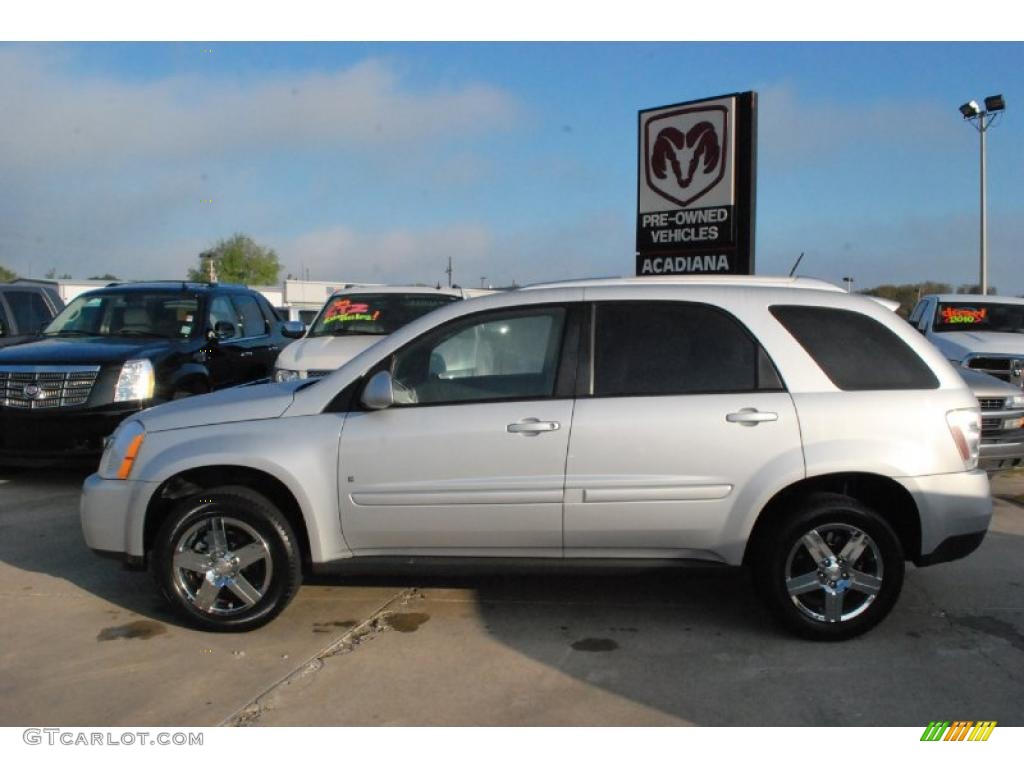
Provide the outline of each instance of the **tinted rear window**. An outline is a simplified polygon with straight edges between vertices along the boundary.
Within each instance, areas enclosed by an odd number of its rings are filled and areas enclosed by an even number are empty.
[[[795,338],[840,390],[880,390],[933,389],[938,387],[938,381],[925,362],[889,328],[868,316],[850,310],[808,306],[774,306],[769,309],[776,318]]]

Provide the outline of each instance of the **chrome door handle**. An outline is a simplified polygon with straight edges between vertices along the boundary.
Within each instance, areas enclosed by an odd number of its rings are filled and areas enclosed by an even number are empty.
[[[253,352],[250,350],[245,350],[240,352],[240,357],[249,357],[253,355]]]
[[[534,436],[540,433],[555,431],[560,429],[560,423],[556,421],[544,421],[534,418],[527,418],[515,423],[507,425],[507,432],[522,434],[529,436]]]
[[[726,414],[726,421],[733,423],[739,423],[745,426],[755,426],[762,422],[778,421],[778,414],[774,412],[761,412],[754,408],[744,408],[737,412]]]

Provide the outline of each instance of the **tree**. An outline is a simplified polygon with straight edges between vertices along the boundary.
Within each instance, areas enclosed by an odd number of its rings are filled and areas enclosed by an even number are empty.
[[[87,279],[94,280],[114,281],[118,281],[121,279],[115,275],[108,273],[102,275],[98,275],[91,276]]]
[[[257,244],[249,237],[243,234],[236,234],[228,239],[219,241],[212,249],[199,254],[199,268],[189,268],[187,279],[196,282],[208,282],[210,278],[209,262],[212,259],[217,282],[240,283],[250,285],[276,285],[281,267],[275,250]]]
[[[949,284],[927,281],[921,283],[896,285],[890,284],[885,284],[860,292],[866,295],[875,296],[900,302],[897,312],[906,319],[922,295],[949,293],[953,290]]]
[[[2,265],[0,265],[0,283],[13,282],[17,277],[16,273],[8,269]]]
[[[956,294],[981,294],[981,288],[980,284],[963,284],[957,287]],[[997,294],[997,287],[989,285],[988,288],[988,294],[995,295]]]

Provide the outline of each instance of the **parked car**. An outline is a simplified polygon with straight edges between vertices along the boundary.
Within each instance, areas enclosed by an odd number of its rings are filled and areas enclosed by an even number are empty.
[[[266,300],[258,293],[241,286],[163,282],[113,285],[79,295],[49,324],[36,341],[0,350],[0,463],[9,464],[79,455],[94,458],[101,453],[104,439],[125,418],[150,405],[268,377],[277,352],[290,341]]]
[[[993,376],[968,368],[959,368],[959,372],[979,402],[982,420],[979,467],[990,472],[1012,469],[1024,465],[1024,394],[1016,387]]]
[[[923,296],[909,316],[909,321],[934,344],[956,365],[990,374],[1021,388],[1024,384],[1024,299],[986,295],[947,294]]]
[[[0,284],[0,348],[18,344],[35,337],[42,328],[51,321],[56,314],[64,308],[64,304],[57,292],[51,288],[34,285],[10,284]]]
[[[766,602],[787,627],[810,638],[844,640],[880,622],[898,600],[906,559],[923,566],[964,557],[980,545],[993,512],[987,473],[979,469],[980,415],[978,403],[948,360],[896,315],[869,299],[796,278],[675,278],[580,281],[523,289],[447,305],[405,326],[323,378],[228,391],[144,411],[121,424],[82,493],[81,516],[87,546],[136,566],[149,564],[162,594],[185,619],[210,630],[247,630],[272,620],[294,596],[304,571],[343,569],[356,561],[418,563],[417,558],[540,558],[550,563],[586,560],[700,561],[749,567]]]
[[[281,351],[275,365],[274,380],[279,382],[319,377],[331,372],[369,346],[430,311],[467,296],[462,288],[447,289],[418,286],[368,286],[347,288],[332,295],[318,314],[302,339]]]

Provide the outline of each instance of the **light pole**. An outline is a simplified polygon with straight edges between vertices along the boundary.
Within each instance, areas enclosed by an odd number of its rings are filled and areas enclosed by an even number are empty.
[[[846,284],[847,293],[852,293],[852,287],[854,282],[854,278],[849,276],[844,276],[842,279]]]
[[[979,133],[980,139],[980,235],[979,240],[980,256],[979,286],[982,295],[987,295],[988,287],[987,232],[986,183],[986,132],[998,115],[1005,110],[1005,102],[1001,94],[985,98],[983,110],[974,99],[960,106],[959,110],[965,120],[970,121]]]

